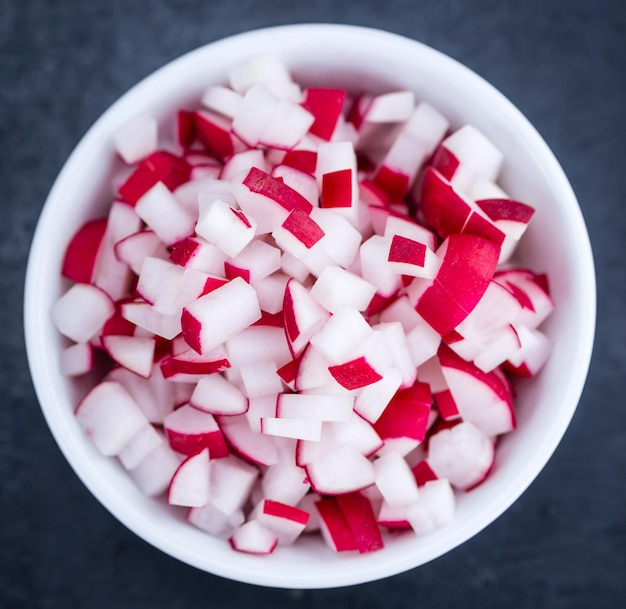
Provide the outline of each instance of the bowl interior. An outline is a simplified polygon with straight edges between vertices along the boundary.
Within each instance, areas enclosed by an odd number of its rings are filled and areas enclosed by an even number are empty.
[[[514,106],[480,77],[449,58],[421,44],[388,33],[349,26],[305,25],[280,27],[243,34],[203,47],[165,66],[129,91],[98,120],[74,151],[57,180],[42,212],[29,259],[25,306],[26,340],[32,375],[44,415],[57,442],[75,471],[95,496],[124,524],[156,547],[200,569],[237,580],[264,585],[299,588],[340,586],[378,579],[423,564],[462,543],[498,517],[530,484],[557,446],[575,410],[588,369],[595,322],[595,284],[592,258],[587,233],[575,198],[561,168],[542,139]],[[89,381],[69,382],[60,374],[58,363],[62,343],[50,320],[49,311],[66,286],[59,276],[64,249],[75,230],[86,220],[104,215],[113,198],[111,182],[117,168],[111,138],[117,127],[137,113],[150,113],[168,130],[176,109],[195,106],[207,85],[224,82],[230,66],[262,53],[281,56],[301,83],[379,92],[408,88],[443,112],[455,126],[470,122],[486,133],[506,155],[501,182],[510,195],[535,206],[538,211],[519,249],[517,262],[548,274],[556,309],[545,328],[553,343],[553,354],[538,378],[517,384],[518,429],[501,440],[494,471],[486,483],[459,498],[455,523],[421,540],[409,534],[387,539],[384,551],[362,556],[332,554],[318,539],[307,539],[261,559],[233,552],[227,545],[186,524],[183,510],[170,509],[163,501],[144,498],[115,461],[99,455],[77,426],[72,413]]]

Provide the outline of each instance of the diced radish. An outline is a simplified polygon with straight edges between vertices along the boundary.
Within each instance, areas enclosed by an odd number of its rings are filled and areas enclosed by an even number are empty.
[[[231,121],[223,116],[207,110],[201,110],[194,112],[193,116],[198,139],[202,144],[208,153],[218,159],[228,158],[234,153],[245,148],[242,143],[231,130]]]
[[[440,261],[434,252],[428,248],[425,244],[399,235],[392,235],[390,242],[387,260],[392,270],[396,273],[411,276],[429,278],[433,277],[439,268]]]
[[[297,356],[301,353],[311,339],[329,319],[329,312],[316,302],[309,291],[296,280],[292,279],[287,282],[284,294],[283,307],[285,326],[285,332],[292,352]]]
[[[78,283],[90,283],[93,278],[100,246],[106,231],[107,219],[103,218],[88,222],[79,229],[72,238],[66,249],[62,267],[62,275],[67,278]]]
[[[190,405],[202,411],[215,415],[236,415],[245,413],[248,408],[248,401],[238,388],[231,384],[223,377],[218,374],[211,374],[200,379],[190,399]]]
[[[403,122],[408,120],[413,113],[415,95],[410,91],[397,91],[376,96],[368,103],[364,117],[364,121],[370,123],[384,123]]]
[[[269,554],[273,552],[278,542],[277,537],[265,527],[256,520],[251,520],[236,528],[229,540],[233,549],[237,551],[252,554]]]
[[[140,429],[118,454],[118,457],[123,465],[127,470],[131,470],[137,467],[151,452],[164,443],[163,435],[151,425],[147,424]]]
[[[538,330],[532,330],[522,326],[517,329],[517,336],[520,342],[520,346],[518,350],[509,357],[505,365],[507,371],[517,376],[529,377],[535,375],[541,368],[545,362],[550,352],[550,342],[547,336]]]
[[[183,334],[189,346],[199,353],[204,353],[222,344],[259,319],[261,314],[256,293],[242,278],[236,278],[226,284],[193,302],[184,309],[181,320]]]
[[[276,535],[280,545],[291,545],[299,536],[304,530],[309,519],[309,513],[299,508],[285,504],[269,499],[264,499],[252,512],[251,516]]]
[[[183,459],[183,457],[172,449],[166,442],[162,442],[153,450],[135,467],[129,470],[129,474],[142,493],[148,496],[157,496],[164,492],[168,487],[172,477]]]
[[[187,458],[178,468],[172,477],[168,492],[168,503],[174,505],[178,505],[190,507],[200,507],[208,503],[210,496],[210,471],[209,450],[206,448],[200,452]]]
[[[455,497],[449,482],[444,479],[437,480],[426,482],[420,490],[420,497],[425,503],[429,514],[436,527],[444,526],[448,524],[453,520],[455,509]]]
[[[321,497],[315,493],[311,492],[304,496],[297,506],[308,513],[309,517],[303,533],[311,533],[320,530],[320,521],[319,514],[315,506],[316,502],[321,500]]]
[[[208,88],[202,96],[201,103],[207,108],[222,115],[232,119],[237,112],[244,96],[229,88],[221,85],[215,85]]]
[[[316,119],[310,128],[310,133],[319,137],[326,141],[330,140],[334,132],[342,110],[346,97],[346,91],[338,89],[311,88],[306,90],[303,105]]]
[[[281,270],[286,274],[292,278],[295,279],[301,283],[305,282],[309,276],[310,272],[309,268],[301,260],[286,252],[285,252],[281,259]]]
[[[417,106],[386,154],[384,159],[374,178],[375,183],[389,194],[394,200],[401,200],[408,191],[418,171],[433,152],[448,128],[448,121],[438,112],[426,103],[422,103]]]
[[[158,182],[137,201],[135,209],[139,216],[159,237],[167,245],[171,245],[192,234],[194,230],[194,222],[192,217],[185,211],[172,194],[162,182]]]
[[[261,362],[274,362],[278,367],[289,362],[292,358],[283,329],[269,326],[250,326],[226,342],[226,349],[230,363],[235,369],[248,365]]]
[[[389,451],[394,444],[390,441],[397,439],[403,439],[402,444],[396,443],[395,448],[406,454],[425,439],[432,402],[432,396],[429,388],[425,383],[416,382],[412,387],[398,391],[375,423],[374,428],[384,441]]]
[[[356,398],[354,408],[355,412],[367,421],[374,424],[379,418],[402,383],[403,374],[396,368],[391,368],[383,374],[382,379],[363,388]]]
[[[255,283],[275,272],[280,269],[281,261],[281,254],[279,249],[268,244],[262,241],[254,241],[248,245],[236,256],[225,262],[225,274],[227,278],[242,277],[247,283]]]
[[[440,170],[448,180],[452,181],[455,187],[462,191],[466,191],[477,177],[481,177],[487,180],[494,181],[499,173],[503,158],[502,153],[477,129],[470,125],[465,125],[443,140],[433,160],[433,166]]]
[[[189,237],[174,245],[169,257],[172,262],[186,268],[204,272],[215,275],[219,275],[223,274],[224,264],[228,256],[216,246],[207,242],[199,238]]]
[[[219,417],[219,422],[220,428],[229,443],[238,455],[250,462],[255,464],[268,466],[277,463],[279,459],[277,449],[272,437],[253,431],[245,415]]]
[[[324,498],[314,503],[320,517],[320,527],[324,540],[331,549],[337,552],[356,550],[357,548],[353,533],[340,507],[336,498]]]
[[[329,367],[329,371],[335,380],[342,386],[350,390],[362,388],[377,382],[383,378],[382,375],[375,370],[365,357],[360,357],[345,363]]]
[[[378,512],[377,519],[378,524],[391,530],[411,529],[411,525],[407,519],[407,513],[413,504],[392,507],[383,500]]]
[[[424,244],[429,249],[434,251],[436,248],[436,239],[434,233],[426,228],[418,224],[408,216],[404,217],[389,214],[385,222],[383,236],[390,238],[396,235]]]
[[[225,458],[211,461],[210,474],[210,503],[224,514],[231,515],[242,509],[248,499],[251,490],[258,476],[257,468],[231,455]]]
[[[166,416],[164,420],[164,427],[171,447],[178,452],[187,455],[192,455],[208,448],[212,460],[227,456],[229,452],[220,428],[212,415],[194,408],[189,405],[185,405]]]
[[[315,172],[321,192],[321,207],[330,209],[349,220],[353,225],[356,221],[356,209],[358,202],[358,190],[356,162],[356,157],[353,146],[350,142],[333,142],[320,144]]]
[[[320,441],[322,427],[320,420],[310,419],[284,418],[286,417],[267,417],[261,419],[261,432],[266,435],[313,441]]]
[[[277,395],[265,395],[265,396],[249,398],[249,407],[245,414],[251,429],[257,433],[261,433],[261,418],[272,417],[276,415],[276,407]]]
[[[316,156],[313,157],[313,170],[310,172],[306,172],[301,169],[286,164],[284,159],[283,163],[274,167],[271,173],[272,177],[282,179],[284,183],[299,193],[316,208],[318,206],[320,193],[316,180],[311,174],[314,170],[314,164],[316,161]],[[291,162],[293,162],[292,156],[298,152],[290,151],[291,157],[285,157]]]
[[[337,266],[328,266],[322,272],[310,291],[312,297],[316,300],[327,310],[334,313],[343,308],[355,309],[359,311],[365,311],[376,292],[376,287],[360,277]]]
[[[228,79],[231,87],[238,93],[244,93],[252,86],[257,83],[292,82],[290,74],[280,59],[274,56],[266,55],[262,55],[246,61],[231,68],[228,75]]]
[[[129,165],[136,163],[150,154],[157,149],[158,128],[156,120],[152,117],[147,115],[139,115],[122,125],[117,131],[114,136],[114,142],[116,150],[125,163]]]
[[[450,235],[438,251],[443,250],[440,256],[441,264],[433,282],[418,299],[416,309],[429,324],[443,336],[449,333],[471,312],[483,295],[493,277],[499,254],[499,247],[490,242],[475,235]]]
[[[119,260],[128,265],[135,274],[139,276],[144,258],[149,257],[161,259],[166,259],[169,254],[164,244],[154,232],[150,230],[142,230],[126,237],[119,241],[115,244],[115,254]]]
[[[400,322],[390,322],[386,323],[380,323],[373,326],[374,330],[382,332],[388,345],[391,356],[393,366],[399,370],[402,374],[402,387],[411,387],[416,380],[417,372],[408,343]]]
[[[84,431],[101,453],[106,456],[110,456],[118,454],[140,429],[147,424],[147,420],[128,392],[118,382],[107,381],[99,384],[88,393],[79,404],[75,413],[77,420]]]
[[[278,463],[270,466],[264,472],[261,483],[261,487],[264,497],[290,505],[297,505],[311,488],[306,476],[304,469],[285,459]]]
[[[189,179],[191,167],[186,161],[168,152],[158,150],[139,163],[135,170],[119,188],[119,195],[131,206],[135,206],[141,197],[159,182],[163,183],[171,192]]]
[[[376,520],[376,516],[368,499],[360,493],[356,492],[341,494],[337,497],[339,507],[344,516],[347,523],[352,532],[356,549],[361,553],[367,553],[382,549],[384,545]]]
[[[462,422],[453,427],[439,431],[430,437],[428,445],[428,463],[438,478],[445,478],[455,487],[465,491],[472,488],[484,480],[492,466],[494,458],[494,448],[493,443],[488,437],[472,424],[467,422]]]
[[[115,336],[112,335],[103,337],[102,344],[112,359],[132,372],[147,379],[151,373],[155,349],[155,340],[152,338],[144,338],[129,336]]]
[[[86,343],[101,331],[105,323],[115,312],[115,306],[107,294],[102,290],[90,284],[79,284],[74,285],[60,297],[53,307],[52,312],[52,318],[58,330],[65,336],[78,343]]]
[[[416,482],[412,472],[404,458],[397,452],[391,451],[374,461],[374,466],[376,473],[376,485],[382,494],[386,503],[392,507],[403,506],[418,500],[419,496]]]
[[[202,211],[195,229],[197,234],[216,246],[229,256],[236,256],[249,244],[254,236],[256,228],[256,223],[254,219],[235,209],[220,199],[215,199],[207,208]]]
[[[511,396],[508,389],[501,380],[494,372],[484,373],[471,363],[465,361],[452,352],[449,348],[442,346],[438,354],[446,382],[463,420],[472,423],[488,436],[493,436],[510,431],[515,428],[516,423]]]
[[[145,379],[122,367],[115,368],[109,374],[110,379],[120,383],[128,392],[147,418],[152,423],[162,423],[164,419],[174,408],[175,402],[173,386],[165,380],[160,372],[159,364],[154,364],[149,378]]]
[[[266,146],[287,150],[293,148],[305,135],[316,118],[302,106],[290,99],[282,98],[275,105],[269,120],[265,125],[259,137],[259,142]]]
[[[284,273],[280,272],[276,272],[254,283],[253,287],[255,288],[261,310],[271,314],[277,314],[283,310],[284,293],[288,282],[290,278]]]
[[[350,446],[344,446],[327,452],[326,454],[306,465],[305,470],[313,489],[323,495],[336,495],[359,490],[375,483],[375,473],[372,463],[356,449]]]
[[[61,355],[60,367],[63,374],[70,377],[83,375],[90,371],[93,366],[93,347],[88,343],[79,343],[69,346],[62,350]]]
[[[319,225],[312,219],[310,215],[299,209],[294,209],[282,224],[282,225],[272,232],[272,236],[280,247],[285,251],[300,259],[311,248],[323,238],[325,234]]]
[[[400,275],[395,272],[389,265],[387,260],[389,252],[389,241],[384,237],[378,235],[374,235],[364,242],[360,248],[360,261],[363,278],[369,282],[376,286],[378,294],[385,296],[391,296],[397,292],[402,286],[402,281]]]
[[[522,306],[522,310],[516,319],[516,323],[531,329],[535,329],[544,321],[554,308],[554,304],[546,288],[541,283],[538,276],[529,271],[523,270],[507,270],[497,273],[493,280],[503,285],[512,293]]]
[[[242,511],[238,510],[229,515],[225,513],[211,503],[209,503],[204,506],[191,508],[187,515],[187,519],[190,523],[213,536],[220,538],[227,538],[231,536],[235,528],[241,526],[245,521],[245,517]]]
[[[166,339],[171,340],[181,332],[181,324],[180,315],[170,315],[159,312],[149,304],[144,302],[129,302],[122,304],[121,311],[123,318],[144,329],[154,334],[162,337]]]
[[[347,395],[327,395],[282,394],[278,396],[276,407],[276,417],[285,418],[324,421],[348,421],[354,405],[354,397]]]
[[[372,333],[372,329],[359,312],[353,308],[342,308],[337,310],[311,340],[311,344],[316,350],[330,361],[334,363],[346,362],[357,353],[359,348]]]
[[[268,166],[262,150],[258,149],[250,149],[235,154],[228,159],[221,170],[220,179],[227,181],[233,181],[237,175],[243,172],[247,173],[253,166],[264,171],[268,171]]]

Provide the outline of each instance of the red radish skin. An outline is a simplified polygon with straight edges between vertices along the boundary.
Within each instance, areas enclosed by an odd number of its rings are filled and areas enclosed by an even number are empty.
[[[343,208],[352,206],[352,169],[345,169],[338,171],[324,174],[322,178],[321,208]]]
[[[220,428],[212,415],[196,410],[187,404],[167,416],[164,421],[164,427],[170,445],[175,451],[187,455],[194,455],[208,447],[211,459],[216,459],[228,456],[229,452]]]
[[[328,370],[338,383],[347,389],[351,390],[361,388],[379,381],[383,378],[367,361],[365,357],[361,357],[344,364],[329,367]]]
[[[252,168],[242,183],[249,188],[251,192],[265,196],[274,201],[290,212],[296,209],[309,213],[312,208],[311,204],[301,195],[294,190],[287,186],[281,181],[262,171],[256,168]]]
[[[283,164],[311,175],[315,174],[315,170],[317,161],[317,154],[315,151],[307,150],[289,150],[285,155],[282,162]]]
[[[107,219],[103,218],[88,222],[79,229],[70,242],[66,250],[62,267],[62,275],[71,280],[78,283],[88,283],[92,281],[98,253],[107,225]]]
[[[185,149],[190,147],[193,143],[196,137],[196,128],[193,111],[179,110],[177,114],[177,119],[176,130],[177,140],[180,146]]]
[[[357,548],[353,533],[338,503],[337,499],[333,498],[325,498],[316,502],[315,505],[319,515],[322,534],[330,548],[337,552],[350,551],[358,549]]]
[[[300,209],[294,209],[282,225],[282,227],[291,233],[308,248],[313,247],[325,234],[323,230],[312,220],[310,216]]]
[[[413,474],[418,487],[425,485],[429,481],[437,480],[438,478],[434,471],[432,469],[429,464],[427,460],[422,460],[415,465],[412,469]]]
[[[339,89],[310,88],[305,91],[305,98],[302,104],[315,118],[313,123],[309,130],[312,134],[317,136],[324,140],[329,141],[334,133],[337,123],[341,114],[346,97],[346,91]]]
[[[355,548],[360,554],[381,550],[384,546],[383,542],[373,509],[369,500],[357,491],[353,493],[342,494],[337,497],[338,505],[353,534]]]

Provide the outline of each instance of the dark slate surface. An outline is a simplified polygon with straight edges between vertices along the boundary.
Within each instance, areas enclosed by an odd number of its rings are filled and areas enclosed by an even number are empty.
[[[574,0],[566,1],[439,0],[331,1],[242,0],[238,2],[184,0],[156,1],[2,0],[0,7],[0,189],[3,217],[0,223],[0,348],[3,399],[0,411],[0,606],[4,609],[166,607],[321,607],[331,603],[355,608],[452,607],[582,609],[624,606],[626,566],[626,442],[624,392],[626,349],[624,315],[626,151],[626,11],[622,2]],[[197,571],[155,550],[120,525],[82,486],[57,448],[40,413],[27,369],[21,322],[23,278],[29,244],[43,201],[58,171],[83,133],[110,103],[150,71],[192,48],[233,33],[275,24],[317,21],[337,22],[376,26],[420,40],[462,61],[500,88],[533,121],[555,152],[571,180],[588,223],[598,270],[599,313],[595,355],[583,398],[568,433],[548,466],[522,498],[489,529],[457,550],[419,569],[376,583],[329,591],[281,591],[238,584]]]

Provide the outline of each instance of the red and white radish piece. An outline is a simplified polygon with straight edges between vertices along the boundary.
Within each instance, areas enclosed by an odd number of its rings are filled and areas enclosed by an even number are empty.
[[[254,508],[250,517],[256,520],[276,535],[279,545],[292,545],[305,528],[309,519],[309,513],[299,508],[269,499],[265,499]]]
[[[192,507],[200,507],[208,503],[210,496],[210,469],[209,452],[206,448],[198,453],[189,457],[184,461],[180,465],[172,477],[168,491],[168,504]]]
[[[278,542],[276,535],[270,531],[257,520],[251,520],[236,528],[229,540],[233,549],[237,551],[252,554],[269,554],[273,552]]]
[[[115,307],[109,296],[102,290],[90,284],[79,283],[74,285],[61,296],[54,305],[52,311],[52,318],[60,333],[78,343],[85,343],[96,336],[102,329],[105,323],[115,312]]]
[[[371,462],[353,447],[348,445],[329,451],[319,458],[306,465],[305,471],[313,489],[321,495],[336,495],[359,490],[375,483],[375,471]]]
[[[158,129],[157,122],[153,117],[146,115],[139,115],[123,124],[117,131],[114,136],[114,143],[117,152],[127,165],[131,165],[146,157],[157,149]]]
[[[229,452],[220,428],[212,415],[201,411],[189,405],[184,405],[164,418],[164,427],[170,446],[176,451],[186,455],[193,455],[207,448],[212,459],[228,456]]]
[[[90,343],[77,343],[63,349],[61,353],[60,367],[63,374],[70,377],[83,375],[90,371],[93,366],[93,349]]]

